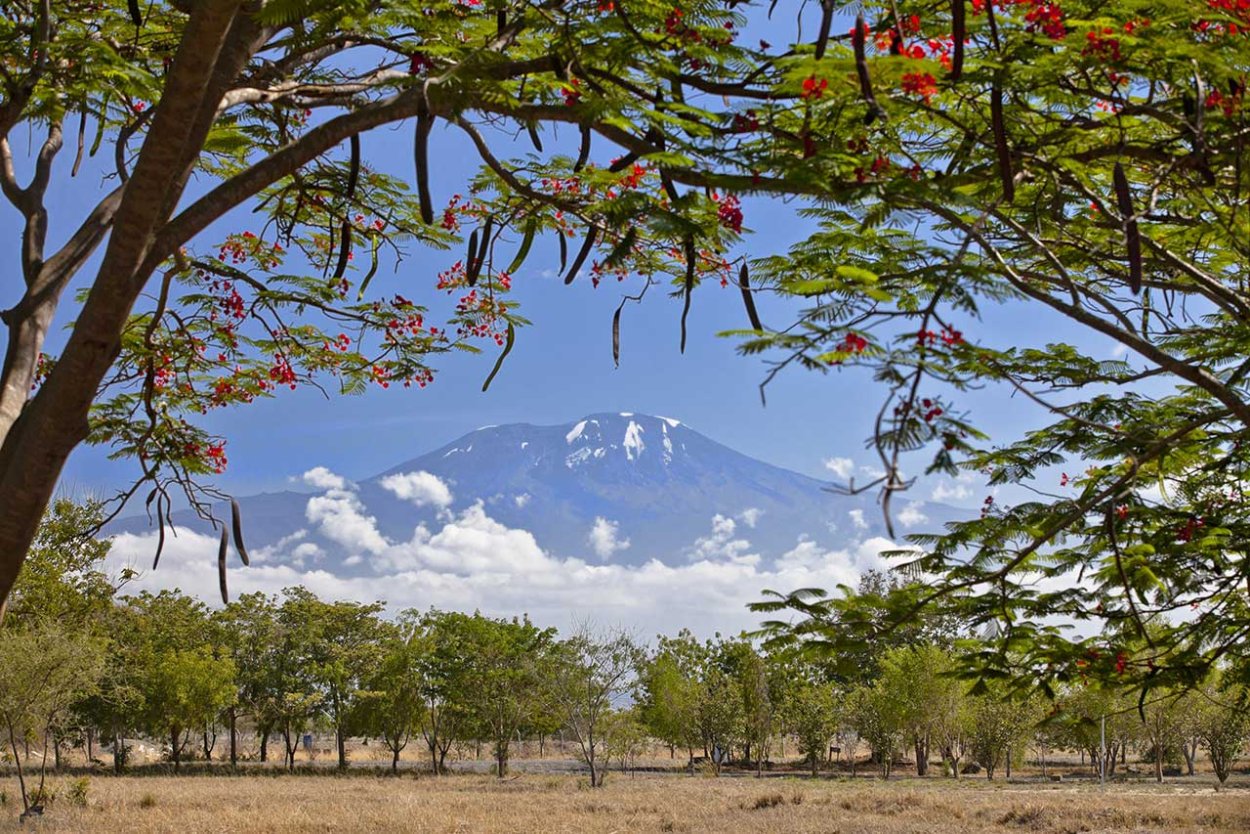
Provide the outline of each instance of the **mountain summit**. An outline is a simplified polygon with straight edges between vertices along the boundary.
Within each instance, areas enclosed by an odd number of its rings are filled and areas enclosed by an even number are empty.
[[[240,498],[251,545],[263,548],[287,540],[315,546],[323,569],[348,573],[369,572],[368,557],[325,524],[349,512],[370,520],[385,540],[405,542],[480,504],[488,518],[513,529],[530,531],[543,549],[554,556],[637,565],[654,559],[672,565],[707,556],[709,551],[767,558],[780,556],[805,539],[823,547],[843,546],[885,532],[874,494],[852,497],[832,493],[832,484],[754,459],[716,442],[673,418],[627,413],[599,413],[559,426],[515,424],[479,428],[448,444],[352,485],[325,471],[304,479],[323,494],[288,491]],[[922,503],[909,506],[909,522],[932,527],[962,513],[941,504]],[[147,519],[129,519],[117,525],[117,531],[143,532]],[[176,520],[198,530],[196,521],[181,515]]]

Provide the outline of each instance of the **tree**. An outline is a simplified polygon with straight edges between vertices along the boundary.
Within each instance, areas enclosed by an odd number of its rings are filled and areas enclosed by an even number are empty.
[[[700,689],[697,707],[697,726],[705,748],[712,756],[715,772],[719,776],[724,759],[728,757],[734,744],[742,739],[744,731],[743,701],[741,682],[717,666],[713,665],[706,670]]]
[[[628,633],[620,632],[598,635],[583,625],[578,632],[557,646],[551,685],[551,694],[561,716],[577,742],[581,756],[589,769],[591,787],[601,787],[606,773],[600,762],[604,722],[629,691],[633,676],[641,661],[641,651]]]
[[[551,668],[555,629],[539,629],[527,619],[492,619],[476,614],[459,619],[461,646],[466,664],[463,676],[463,690],[468,722],[482,738],[490,741],[495,758],[495,772],[500,779],[506,777],[512,740],[530,715],[541,709],[546,696],[545,687]]]
[[[1164,692],[1156,694],[1154,698],[1142,705],[1142,724],[1143,738],[1149,745],[1149,750],[1154,766],[1156,781],[1162,783],[1165,758],[1170,754],[1175,755],[1183,744],[1184,692]]]
[[[234,665],[231,659],[214,657],[208,647],[162,650],[147,659],[145,680],[143,684],[149,727],[169,739],[175,773],[180,769],[182,756],[190,731],[212,722],[233,702],[235,696]]]
[[[807,127],[817,140],[809,164],[825,178],[858,177],[863,188],[831,194],[827,203],[806,213],[816,229],[783,255],[752,261],[753,281],[803,305],[799,318],[769,331],[744,333],[742,350],[824,373],[863,368],[882,383],[883,401],[872,441],[885,463],[879,481],[845,485],[850,490],[880,489],[888,513],[918,474],[987,473],[984,512],[943,532],[910,537],[923,551],[897,554],[913,570],[938,579],[892,609],[889,624],[840,634],[849,649],[915,622],[918,612],[952,610],[973,622],[997,622],[1003,651],[979,654],[969,662],[1018,677],[1019,688],[1051,692],[1084,676],[1148,687],[1193,686],[1214,661],[1245,654],[1244,627],[1250,616],[1237,542],[1244,538],[1248,513],[1242,497],[1250,414],[1245,367],[1249,251],[1244,233],[1245,4],[1164,1],[1144,8],[1126,0],[1067,0],[1039,14],[1035,3],[966,4],[863,3],[865,30],[841,46],[835,71],[811,64]],[[989,388],[1038,409],[1025,433],[987,438],[964,393]],[[1034,341],[1018,328],[984,329],[979,322],[1004,314],[1049,323]],[[1161,632],[1125,666],[1117,659],[1125,643],[1143,639],[1152,625]],[[1090,621],[1102,628],[1069,633],[1054,618]],[[860,83],[840,83],[854,59]],[[1102,659],[1079,669],[1094,648]]]
[[[391,772],[397,772],[401,752],[406,748],[413,735],[419,731],[424,704],[421,671],[421,643],[411,635],[393,634],[384,642],[380,659],[365,679],[365,690],[360,693],[354,723],[368,735],[380,738],[392,754]]]
[[[786,727],[798,740],[799,752],[804,755],[811,769],[812,777],[818,776],[821,764],[827,759],[829,746],[837,731],[840,719],[839,704],[832,685],[806,682],[791,689],[783,706],[783,713]]]
[[[1221,785],[1227,780],[1234,762],[1242,753],[1250,737],[1250,718],[1247,707],[1250,697],[1250,692],[1243,686],[1213,684],[1204,694],[1206,702],[1202,707],[1199,723],[1199,735],[1211,761],[1213,769]]]
[[[57,725],[64,717],[73,703],[91,694],[101,673],[104,655],[100,641],[91,635],[72,631],[54,621],[31,622],[22,630],[8,628],[0,629],[0,718],[19,783],[24,813],[31,812],[32,796],[27,784],[19,742],[31,736],[43,736],[44,749],[39,768],[39,784],[32,797],[42,803],[48,751]]]
[[[260,593],[241,595],[213,615],[226,652],[235,664],[236,695],[227,712],[230,736],[230,763],[237,766],[238,756],[237,720],[240,712],[251,715],[260,731],[260,758],[263,763],[268,757],[268,741],[274,720],[272,708],[277,672],[283,668],[283,660],[276,656],[280,648],[277,599]]]
[[[683,746],[693,760],[695,745],[700,742],[698,723],[702,666],[705,660],[702,648],[688,631],[684,630],[675,637],[660,636],[658,649],[639,673],[641,718],[653,735],[670,746],[670,751]]]
[[[898,698],[901,721],[914,749],[918,777],[927,775],[931,745],[943,729],[947,748],[953,753],[958,734],[953,738],[951,732],[958,722],[964,686],[955,676],[956,667],[951,656],[934,645],[899,647],[886,653],[881,662],[880,685]]]
[[[850,721],[862,739],[867,742],[878,765],[883,779],[888,779],[892,771],[894,762],[904,739],[903,711],[900,699],[879,681],[872,685],[862,685],[851,691],[847,697]]]
[[[304,666],[303,673],[316,689],[320,703],[335,734],[339,768],[347,768],[345,743],[348,732],[347,724],[362,690],[361,679],[378,660],[381,625],[376,616],[383,608],[383,603],[363,604],[346,601],[324,602],[305,588],[286,589],[282,611],[288,625],[300,635]]]
[[[6,597],[69,453],[81,442],[104,444],[139,461],[138,481],[161,523],[179,492],[208,515],[217,491],[196,481],[226,466],[225,443],[192,420],[209,409],[248,402],[309,381],[350,393],[369,385],[425,385],[435,356],[453,349],[509,344],[522,320],[506,297],[515,267],[505,269],[504,249],[515,240],[526,251],[535,234],[587,235],[566,276],[637,273],[649,284],[672,279],[687,297],[698,282],[730,278],[728,247],[742,231],[741,192],[822,193],[830,188],[801,159],[813,137],[796,132],[808,103],[797,73],[812,60],[736,42],[741,15],[712,0],[629,9],[588,4],[506,9],[442,0],[422,9],[398,2],[173,1],[148,6],[137,27],[121,4],[66,0],[15,10],[3,37],[8,67],[0,116],[0,187],[24,229],[11,274],[22,276],[18,303],[4,313],[8,337],[0,378],[0,596]],[[438,287],[461,294],[460,311],[442,323],[374,275],[412,253],[412,243],[446,247],[464,227],[473,246],[469,256],[445,261]],[[486,165],[443,209],[429,188],[434,127],[450,126]],[[416,188],[364,161],[362,134],[404,121],[414,122]],[[47,196],[80,170],[113,179],[102,198],[82,203],[79,216],[53,216]],[[528,131],[539,154],[524,160],[500,159],[493,146],[517,129]],[[581,139],[581,154],[541,150],[558,125]],[[59,356],[45,355],[48,335],[59,317],[73,322]],[[42,140],[21,158],[8,137],[29,132]],[[69,166],[60,153],[71,130],[84,152]],[[70,283],[85,288],[78,305],[61,302]]]

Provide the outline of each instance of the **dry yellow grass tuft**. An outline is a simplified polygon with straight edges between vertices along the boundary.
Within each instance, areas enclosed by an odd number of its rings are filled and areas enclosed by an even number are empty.
[[[628,834],[635,832],[686,832],[690,834],[979,834],[986,832],[1181,834],[1188,832],[1243,834],[1250,830],[1250,791],[1164,786],[1160,788],[1020,785],[912,780],[889,784],[777,778],[758,780],[747,777],[711,779],[653,775],[634,778],[614,774],[604,789],[591,791],[582,779],[571,776],[527,775],[501,782],[486,776],[399,776],[169,776],[94,777],[83,805],[55,799],[39,827],[42,832],[126,831],[132,834],[230,832],[238,834],[295,834],[299,832],[406,832],[438,834]],[[0,831],[21,831],[12,801],[0,811]],[[51,784],[60,793],[71,782]]]

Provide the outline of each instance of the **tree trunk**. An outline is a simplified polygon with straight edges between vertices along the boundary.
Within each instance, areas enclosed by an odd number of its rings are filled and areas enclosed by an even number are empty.
[[[124,737],[120,731],[115,729],[114,736],[114,770],[117,774],[121,774],[124,770],[126,762],[125,745],[125,741]]]
[[[88,436],[88,415],[99,386],[120,351],[121,334],[140,292],[165,255],[154,250],[155,239],[176,208],[222,99],[257,47],[257,26],[236,2],[196,3],[166,76],[165,88],[130,177],[130,186],[93,213],[94,228],[70,240],[77,252],[62,250],[44,260],[41,238],[37,242],[38,271],[31,275],[26,297],[5,316],[11,330],[0,379],[0,603],[7,599],[70,453]],[[62,291],[112,226],[98,271],[56,365],[34,396],[30,396],[34,365]]]
[[[916,760],[916,769],[918,777],[923,777],[927,775],[928,769],[928,740],[918,736],[914,740],[914,745]]]
[[[59,773],[61,769],[61,753],[60,740],[56,735],[51,735],[46,739],[45,744],[50,742],[53,746],[53,753],[54,757],[53,770]]]
[[[1155,769],[1156,781],[1161,784],[1163,780],[1163,748],[1161,743],[1155,743]]]
[[[266,726],[261,729],[260,736],[260,740],[259,759],[262,764],[268,761],[268,744],[270,733],[270,728]]]
[[[89,766],[95,759],[94,750],[94,740],[95,732],[94,728],[89,726],[86,730],[86,751]]]
[[[338,757],[338,767],[341,769],[347,769],[347,760],[345,744],[345,737],[341,727],[336,727],[336,737]]]
[[[171,729],[171,754],[174,766],[174,772],[178,773],[180,769],[181,748],[179,742],[179,733],[177,728]]]
[[[393,755],[391,769],[393,773],[397,773],[400,756],[400,748],[397,746],[392,749]]]
[[[237,767],[237,711],[232,707],[229,712],[230,736],[230,763],[232,767]]]

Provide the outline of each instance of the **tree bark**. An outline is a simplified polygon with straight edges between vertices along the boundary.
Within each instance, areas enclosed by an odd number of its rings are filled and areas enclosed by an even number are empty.
[[[236,709],[232,707],[229,712],[230,734],[230,763],[232,767],[237,767],[237,714]]]
[[[121,334],[139,293],[159,264],[145,267],[158,231],[168,220],[181,196],[224,94],[260,43],[250,15],[239,15],[241,0],[202,0],[195,5],[167,76],[167,83],[129,181],[110,220],[113,228],[99,269],[56,366],[34,396],[27,399],[33,378],[29,365],[31,349],[42,343],[42,335],[30,330],[48,330],[57,297],[75,273],[82,260],[58,261],[56,255],[43,265],[38,275],[28,276],[28,288],[45,296],[41,304],[7,311],[4,318],[10,327],[9,346],[0,378],[5,392],[20,386],[23,396],[16,413],[9,405],[0,417],[0,602],[7,599],[70,453],[88,435],[88,414],[99,386],[120,351]],[[102,235],[87,235],[86,247],[94,248]]]
[[[336,736],[338,760],[338,765],[339,769],[346,769],[348,765],[347,760],[345,744],[345,737],[341,727],[336,727]]]
[[[260,730],[260,738],[259,759],[262,764],[268,761],[268,745],[270,733],[270,728],[266,726]]]
[[[177,728],[171,729],[171,754],[174,766],[174,772],[178,773],[180,769],[181,748],[179,742],[179,733]]]

